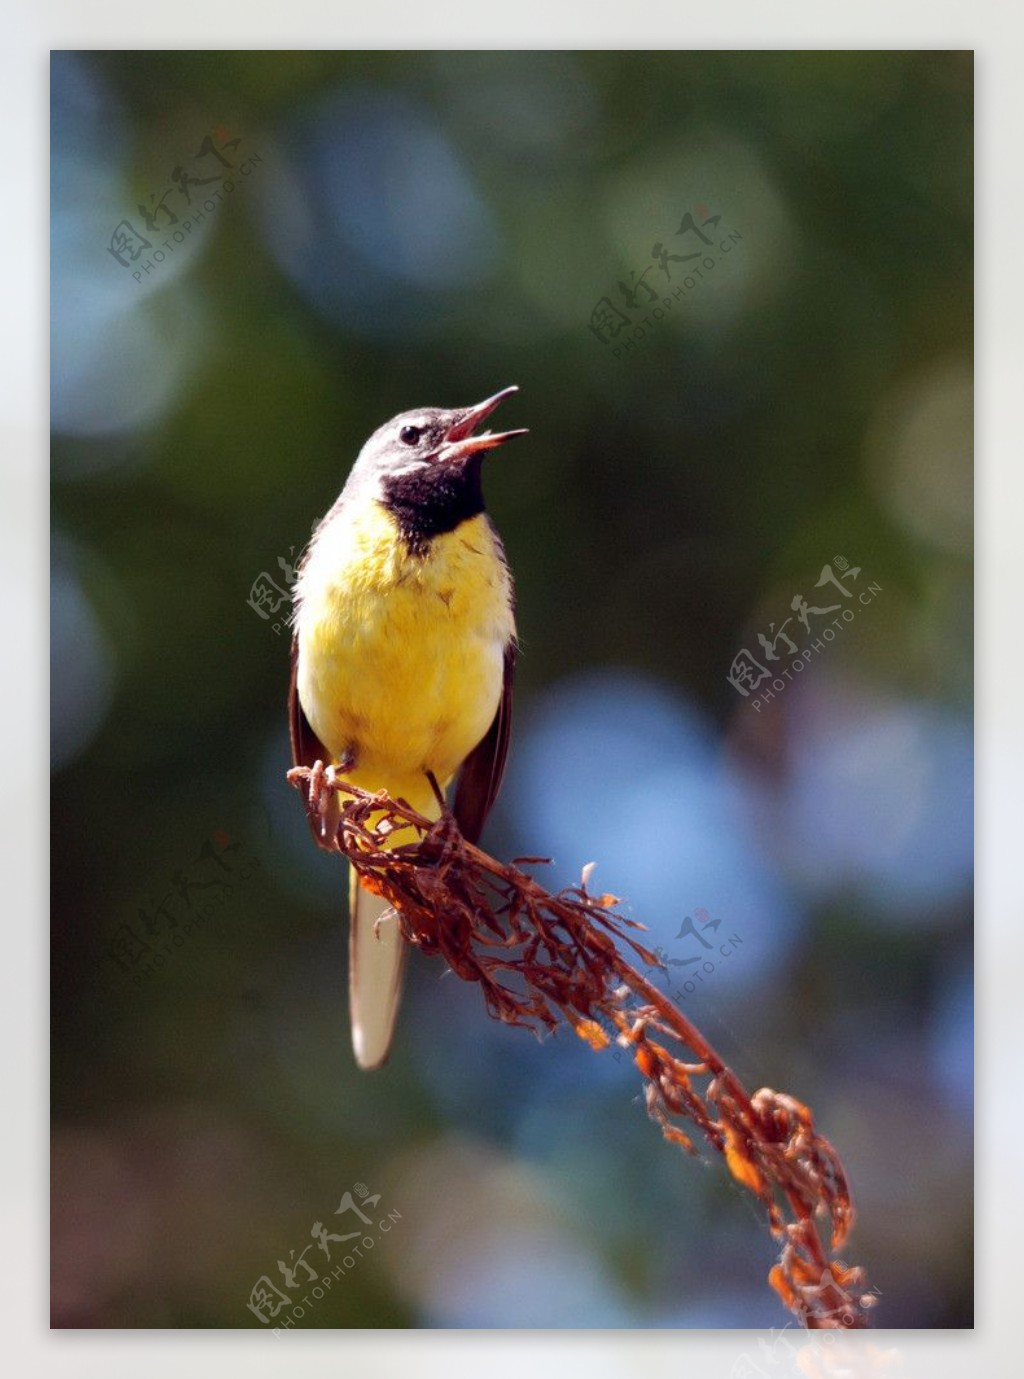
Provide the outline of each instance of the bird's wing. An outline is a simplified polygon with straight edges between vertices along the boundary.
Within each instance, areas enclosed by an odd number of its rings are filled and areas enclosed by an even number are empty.
[[[291,653],[291,665],[288,704],[289,728],[293,765],[311,767],[319,760],[326,765],[331,763],[330,755],[311,727],[300,702],[297,685],[297,671],[298,649],[297,639],[293,638]],[[311,815],[307,815],[314,838],[319,844],[321,837],[317,822]]]
[[[487,733],[466,759],[460,771],[453,807],[455,817],[464,836],[471,842],[477,842],[499,791],[504,773],[511,730],[513,690],[517,643],[511,638],[505,649],[502,693],[495,717]]]

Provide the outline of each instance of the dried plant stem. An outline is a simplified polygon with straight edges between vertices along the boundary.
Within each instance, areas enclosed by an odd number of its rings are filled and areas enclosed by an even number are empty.
[[[507,1023],[551,1030],[563,1019],[596,1050],[611,1043],[605,1026],[611,1026],[617,1043],[630,1050],[644,1082],[646,1106],[667,1139],[696,1154],[695,1145],[678,1121],[691,1121],[723,1157],[733,1177],[760,1200],[781,1253],[768,1278],[784,1303],[806,1327],[864,1327],[875,1297],[867,1292],[863,1272],[832,1257],[846,1240],[855,1216],[843,1167],[831,1143],[816,1131],[811,1111],[793,1097],[764,1088],[751,1095],[691,1021],[626,959],[616,941],[624,943],[650,967],[661,964],[633,935],[642,927],[618,913],[616,897],[588,893],[588,867],[579,885],[553,894],[520,867],[547,859],[525,857],[506,865],[465,840],[438,792],[443,814],[434,822],[387,794],[362,791],[320,764],[290,770],[288,781],[302,791],[321,847],[345,855],[366,887],[384,896],[398,913],[407,940],[429,954],[440,954],[459,977],[480,983],[490,1015]],[[395,831],[413,826],[416,842],[388,845]]]

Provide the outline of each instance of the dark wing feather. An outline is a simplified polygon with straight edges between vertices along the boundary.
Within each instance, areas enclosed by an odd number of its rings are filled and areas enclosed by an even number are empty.
[[[291,665],[288,701],[289,729],[293,765],[311,767],[319,760],[328,765],[331,759],[329,754],[309,724],[300,702],[297,686],[297,664],[298,654],[297,641],[293,638],[291,653]],[[312,816],[308,816],[311,830],[316,841],[320,843],[320,835],[317,825]]]
[[[463,763],[458,781],[453,808],[454,815],[464,836],[473,844],[478,841],[487,817],[497,797],[504,773],[511,731],[513,688],[516,653],[514,637],[505,648],[503,684],[498,710],[488,732]]]

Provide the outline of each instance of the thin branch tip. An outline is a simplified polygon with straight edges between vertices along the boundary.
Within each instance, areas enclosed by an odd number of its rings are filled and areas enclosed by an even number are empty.
[[[699,1150],[677,1120],[695,1126],[724,1160],[734,1180],[759,1199],[781,1252],[768,1281],[802,1324],[812,1328],[863,1328],[876,1298],[866,1290],[863,1269],[846,1267],[834,1254],[847,1240],[855,1214],[843,1165],[831,1143],[817,1131],[810,1109],[790,1095],[764,1087],[751,1095],[691,1021],[623,955],[620,945],[650,967],[663,966],[661,959],[631,936],[643,926],[619,913],[617,897],[588,890],[595,863],[587,863],[576,886],[551,893],[521,867],[547,860],[521,857],[506,865],[464,839],[435,779],[431,781],[442,813],[433,821],[383,792],[364,792],[319,763],[289,770],[287,781],[303,794],[320,846],[343,855],[364,880],[396,909],[406,939],[429,955],[440,955],[457,976],[480,984],[489,1015],[505,1023],[530,1028],[540,1035],[565,1023],[596,1052],[615,1045],[629,1052],[643,1080],[646,1109],[668,1140],[694,1155]],[[413,828],[415,842],[388,846],[394,831]]]

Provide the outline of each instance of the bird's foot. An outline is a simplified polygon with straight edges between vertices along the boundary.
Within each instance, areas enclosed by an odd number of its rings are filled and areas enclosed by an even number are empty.
[[[338,767],[329,764],[323,771],[316,804],[321,838],[325,843],[336,843],[341,811],[341,805],[338,790]]]
[[[308,771],[307,811],[321,842],[329,846],[336,846],[341,810],[340,794],[345,786],[340,774],[350,770],[355,758],[347,754],[345,759],[337,764],[327,764],[318,759]]]

